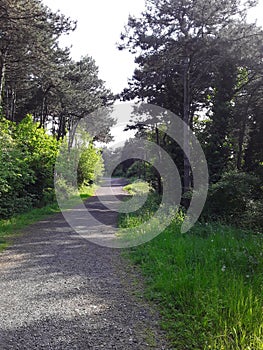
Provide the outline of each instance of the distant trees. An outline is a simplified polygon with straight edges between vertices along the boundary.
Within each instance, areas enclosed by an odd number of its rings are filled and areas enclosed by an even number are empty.
[[[73,126],[77,121],[90,114],[101,107],[110,105],[114,102],[114,97],[109,90],[106,89],[102,80],[98,78],[98,68],[95,64],[94,60],[88,56],[83,57],[77,63],[71,60],[61,68],[60,82],[53,91],[50,92],[50,98],[47,102],[49,112],[47,118],[53,122],[54,132],[59,138],[65,136],[65,130],[71,130]],[[103,120],[97,116],[97,120],[90,120],[90,124],[99,123],[104,123],[105,130],[112,125],[112,120],[104,116],[104,120]]]

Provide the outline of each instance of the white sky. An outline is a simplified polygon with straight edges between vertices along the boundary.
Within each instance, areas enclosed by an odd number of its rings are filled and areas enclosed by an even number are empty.
[[[59,9],[62,13],[79,22],[77,28],[72,34],[63,38],[61,42],[64,45],[71,46],[72,58],[76,60],[87,54],[95,59],[97,67],[99,65],[100,78],[106,82],[106,86],[116,93],[121,92],[123,88],[127,86],[127,79],[132,76],[134,69],[134,57],[126,51],[119,51],[115,43],[119,42],[120,34],[123,30],[127,22],[129,14],[140,14],[144,8],[144,0],[43,0],[43,2],[54,11]]]

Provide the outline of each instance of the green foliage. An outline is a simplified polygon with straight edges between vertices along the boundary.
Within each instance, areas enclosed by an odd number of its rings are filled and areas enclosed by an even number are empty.
[[[220,180],[216,183],[211,185],[203,216],[207,219],[224,220],[225,222],[252,228],[255,227],[262,227],[262,200],[263,196],[262,185],[258,177],[247,173],[235,172],[229,172],[224,174]]]
[[[219,180],[229,163],[232,145],[229,141],[229,138],[231,126],[231,122],[233,118],[233,105],[231,102],[236,81],[237,72],[236,63],[226,58],[224,62],[218,68],[214,84],[215,85],[214,92],[211,102],[213,110],[208,112],[213,114],[210,123],[206,124],[207,137],[205,141],[205,153],[209,169],[210,181],[214,183]]]
[[[143,161],[139,160],[135,160],[133,164],[128,168],[127,172],[127,176],[128,178],[137,176],[137,177],[141,178],[146,177],[146,163]]]
[[[149,193],[150,189],[151,191],[152,189],[148,183],[146,182],[137,181],[137,182],[130,184],[126,185],[123,189],[128,192],[128,193],[132,195],[139,194],[145,194]]]
[[[46,132],[34,123],[31,116],[27,116],[19,125],[17,125],[2,118],[0,124],[0,156],[1,160],[0,165],[0,217],[9,217],[13,215],[27,210],[36,205],[42,205],[53,199],[53,170],[58,148],[58,143],[54,137],[46,134]]]
[[[146,283],[145,296],[159,307],[162,317],[162,326],[168,335],[173,349],[223,349],[227,350],[236,349],[245,350],[250,349],[261,350],[263,345],[263,298],[262,294],[263,280],[262,276],[263,260],[262,250],[263,246],[262,236],[218,224],[196,224],[189,234],[180,234],[180,227],[183,218],[181,214],[175,217],[171,225],[161,234],[149,243],[127,250],[125,254],[135,266],[139,266],[144,275]],[[122,217],[119,223],[121,227],[135,227],[149,218],[149,206],[147,212],[142,211]]]
[[[262,51],[261,53],[263,30],[255,24],[246,23],[246,11],[255,5],[254,1],[245,1],[242,7],[234,0],[208,2],[203,0],[194,1],[154,0],[146,0],[145,11],[138,17],[130,17],[121,39],[120,49],[127,49],[134,54],[137,65],[128,88],[124,89],[122,94],[123,100],[133,100],[137,98],[142,101],[151,103],[169,109],[183,119],[193,130],[201,142],[207,159],[211,183],[216,183],[227,170],[231,169],[259,173],[263,158],[262,136],[263,126],[262,119]],[[183,181],[184,192],[190,188],[189,171],[183,153],[173,141],[156,134],[156,143],[162,146],[176,162]],[[142,133],[142,122],[135,120],[136,112],[130,129],[138,129],[138,134]],[[152,118],[148,118],[154,129],[154,125],[161,124]],[[133,166],[132,171],[142,172],[140,168],[135,169]],[[259,209],[259,204],[251,206]],[[204,122],[205,113],[208,119]],[[249,32],[250,40],[246,40]]]
[[[95,148],[93,144],[89,143],[88,147],[82,152],[79,160],[78,169],[78,184],[79,186],[84,185],[88,185],[93,183],[97,181],[102,174],[104,169],[102,156],[100,150]]]
[[[53,183],[54,165],[57,157],[59,142],[52,136],[47,134],[45,130],[40,127],[39,123],[34,123],[32,116],[28,116],[16,127],[15,136],[18,148],[22,150],[24,158],[31,170],[33,171],[35,180],[33,185],[28,186],[27,189],[30,193],[34,194],[39,202],[48,197],[53,187]]]
[[[56,175],[56,193],[62,201],[76,196],[80,190],[87,189],[91,185],[99,181],[104,169],[104,165],[100,149],[97,149],[93,144],[92,139],[88,133],[84,130],[78,130],[78,134],[81,138],[76,137],[73,142],[74,146],[69,147],[70,140],[67,136],[63,141],[60,147],[56,163],[55,171]]]
[[[24,210],[24,209],[33,205],[36,199],[33,193],[27,192],[27,187],[34,184],[35,180],[34,173],[30,167],[24,154],[21,148],[19,148],[13,135],[15,129],[15,125],[2,119],[0,124],[0,217],[7,217]]]

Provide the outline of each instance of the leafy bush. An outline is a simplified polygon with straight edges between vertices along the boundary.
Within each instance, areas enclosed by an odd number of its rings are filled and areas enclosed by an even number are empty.
[[[152,192],[152,189],[148,183],[147,182],[137,181],[134,183],[129,184],[122,188],[125,190],[130,194],[132,195],[139,194],[148,194],[151,189]]]
[[[79,186],[84,185],[88,185],[94,183],[102,174],[104,169],[102,156],[100,150],[96,149],[92,143],[89,143],[88,147],[82,151],[79,161],[78,168],[78,184]]]
[[[26,207],[30,207],[35,203],[35,198],[25,189],[29,186],[33,186],[35,182],[35,178],[34,173],[30,167],[24,154],[18,146],[16,141],[13,136],[14,126],[15,125],[5,120],[1,120],[0,125],[0,216],[5,218],[10,216]],[[24,203],[20,202],[23,197]]]
[[[47,188],[53,188],[53,182],[54,166],[58,152],[58,148],[59,144],[55,137],[48,135],[44,129],[39,127],[39,124],[34,122],[32,116],[28,116],[16,127],[15,136],[18,148],[22,150],[24,158],[34,174],[35,180],[34,184],[29,184],[27,187],[27,191],[35,195],[38,201],[42,201],[46,195]]]
[[[158,181],[160,178],[160,176],[156,169],[149,163],[144,161],[138,160],[136,160],[128,169],[126,176],[129,178],[138,178],[148,182],[153,189],[157,190],[158,188]]]
[[[262,189],[260,179],[254,175],[241,172],[229,172],[224,174],[220,180],[211,186],[209,192],[203,215],[207,219],[209,218],[215,220],[222,220],[228,223],[236,224],[244,226],[248,224],[251,227],[259,226],[260,222],[262,223],[262,218],[259,223],[255,221],[262,215],[262,208],[261,201],[263,197]]]
[[[47,191],[51,197],[53,190],[53,170],[58,148],[58,143],[55,138],[49,135],[34,122],[30,115],[17,125],[2,118],[0,122],[0,218],[6,218],[18,213],[23,212],[42,202],[47,202]]]

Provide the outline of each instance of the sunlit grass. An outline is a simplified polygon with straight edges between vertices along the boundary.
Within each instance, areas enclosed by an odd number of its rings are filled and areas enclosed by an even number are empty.
[[[42,208],[33,209],[28,212],[17,215],[9,219],[0,220],[0,251],[4,249],[8,246],[11,237],[16,234],[22,229],[27,226],[50,215],[57,213],[60,211],[57,203],[53,203],[55,204],[48,205]]]
[[[126,185],[123,189],[127,191],[128,193],[132,195],[139,194],[144,194],[148,193],[151,189],[150,185],[146,182],[141,181],[137,181],[137,182]]]
[[[176,216],[171,225],[161,234],[149,243],[127,250],[125,254],[134,265],[138,265],[145,276],[146,286],[145,294],[148,299],[158,304],[162,315],[162,326],[166,331],[174,349],[183,349],[258,350],[263,350],[263,240],[261,234],[256,234],[217,224],[198,224],[189,232],[185,234],[180,234],[180,226],[182,222],[182,215]],[[148,201],[147,206],[141,211],[131,214],[121,216],[119,222],[120,227],[135,227],[150,217],[151,205],[156,208],[156,201]]]

